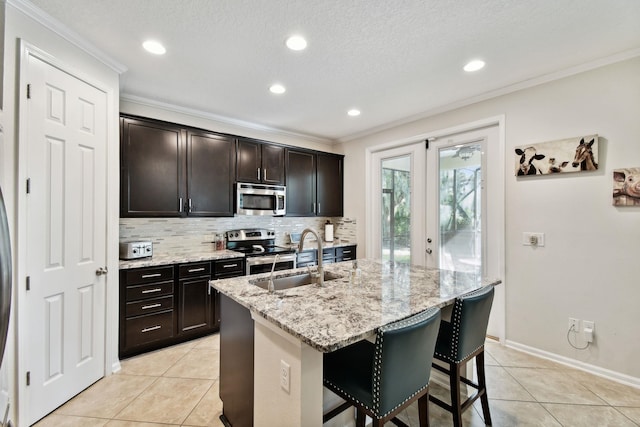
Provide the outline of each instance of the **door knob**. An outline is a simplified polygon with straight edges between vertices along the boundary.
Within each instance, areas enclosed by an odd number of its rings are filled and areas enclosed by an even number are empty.
[[[433,252],[431,248],[427,248],[426,250],[427,254],[432,254],[432,252]]]
[[[95,271],[97,276],[105,275],[109,272],[108,271],[107,267],[101,267]]]
[[[427,243],[432,243],[432,239],[431,238],[427,238]]]

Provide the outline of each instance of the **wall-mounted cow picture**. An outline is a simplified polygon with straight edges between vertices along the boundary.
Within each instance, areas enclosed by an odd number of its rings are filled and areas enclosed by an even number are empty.
[[[613,172],[613,206],[635,206],[640,205],[640,167],[633,167],[635,168],[615,169]]]
[[[515,176],[529,176],[598,170],[598,134],[539,143],[515,148]]]

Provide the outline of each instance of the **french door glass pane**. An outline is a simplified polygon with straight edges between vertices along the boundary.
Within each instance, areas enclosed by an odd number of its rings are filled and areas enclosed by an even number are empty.
[[[410,155],[397,158],[382,160],[382,246],[382,259],[403,263],[411,263],[411,238],[411,218],[410,211],[411,207],[410,192],[411,177],[410,164]]]
[[[482,272],[482,231],[481,226],[482,179],[481,146],[479,142],[439,149],[439,170],[440,184],[439,188],[440,208],[439,216],[440,224],[440,237],[439,264],[440,268],[458,271],[464,271],[478,273]]]

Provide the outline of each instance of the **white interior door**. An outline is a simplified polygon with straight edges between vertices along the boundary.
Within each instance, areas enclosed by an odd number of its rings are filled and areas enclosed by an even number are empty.
[[[502,221],[504,206],[502,200],[504,186],[499,165],[501,161],[498,125],[459,133],[432,140],[427,151],[426,170],[426,237],[427,267],[474,273],[481,276],[502,277],[502,240],[504,225]],[[504,299],[504,286],[498,286],[487,334],[497,337],[503,337]]]
[[[23,345],[19,350],[29,378],[26,390],[26,418],[23,425],[30,425],[99,379],[104,375],[105,341],[105,277],[97,272],[106,265],[106,180],[107,102],[105,93],[30,53],[28,57],[23,81],[29,84],[29,99],[21,99],[21,135],[26,138],[26,175],[30,184],[26,200],[26,271],[29,287],[19,308],[25,311],[21,318],[27,321],[19,327]]]

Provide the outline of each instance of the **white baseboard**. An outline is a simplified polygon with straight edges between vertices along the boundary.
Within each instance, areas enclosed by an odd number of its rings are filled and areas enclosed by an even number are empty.
[[[505,340],[505,345],[510,348],[517,350],[542,358],[584,371],[588,373],[640,389],[640,378],[634,377],[618,372],[593,365],[577,360],[545,351],[509,340]]]
[[[118,360],[112,364],[112,368],[111,373],[107,373],[107,376],[114,373],[118,372],[121,368],[121,365],[119,360]]]

